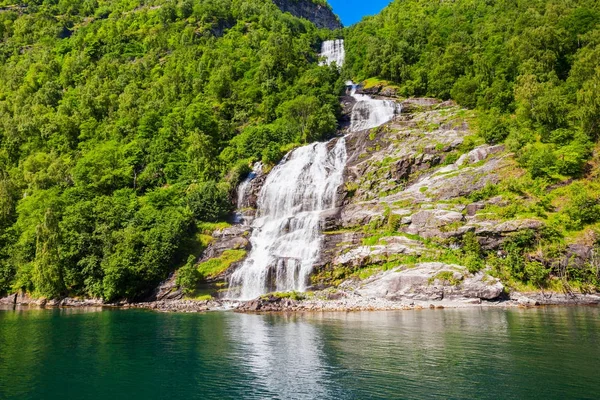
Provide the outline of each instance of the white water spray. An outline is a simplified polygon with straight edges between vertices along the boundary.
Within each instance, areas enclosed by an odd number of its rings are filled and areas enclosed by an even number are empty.
[[[237,212],[235,216],[235,223],[247,225],[251,219],[248,216],[244,214],[246,209],[250,206],[248,203],[248,189],[251,183],[261,171],[264,165],[260,162],[257,162],[254,166],[252,171],[244,181],[239,184],[237,191]]]
[[[346,162],[346,151],[344,137],[330,142],[313,144],[299,148],[288,154],[284,160],[271,171],[260,193],[257,218],[253,222],[253,233],[250,240],[252,249],[242,266],[234,272],[230,280],[229,297],[248,300],[270,291],[305,291],[314,265],[318,261],[323,239],[320,225],[322,212],[335,207],[337,191],[343,183],[343,173]]]
[[[309,283],[309,278],[314,266],[318,262],[323,242],[321,223],[324,212],[335,208],[338,189],[343,183],[343,174],[347,159],[345,138],[339,138],[326,143],[316,143],[296,149],[287,155],[269,174],[259,194],[257,215],[252,223],[251,250],[246,260],[230,277],[228,297],[234,299],[249,300],[271,291],[305,291]],[[364,95],[356,94],[356,86],[350,82],[353,87],[352,95],[357,101],[353,109],[351,131],[355,132],[376,127],[393,119],[399,109],[392,100],[376,100]],[[326,61],[322,64],[343,66],[345,55],[343,39],[323,42],[321,55]],[[238,210],[246,207],[246,191],[253,177],[252,175],[238,188]]]
[[[350,132],[356,132],[371,129],[382,125],[392,120],[395,116],[401,112],[401,107],[394,100],[383,100],[375,99],[363,94],[356,94],[357,86],[352,82],[346,82],[352,87],[351,96],[357,101],[352,110]]]
[[[322,42],[321,52],[320,56],[325,58],[325,61],[321,61],[319,65],[331,65],[334,63],[340,68],[342,67],[345,61],[345,56],[344,39],[339,39],[335,40],[331,40]]]

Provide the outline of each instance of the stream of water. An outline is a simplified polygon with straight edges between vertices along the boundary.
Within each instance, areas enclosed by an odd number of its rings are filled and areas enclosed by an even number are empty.
[[[309,283],[309,278],[314,266],[318,262],[323,241],[321,225],[323,214],[335,208],[338,190],[343,183],[343,175],[347,160],[345,138],[336,138],[329,142],[311,144],[292,151],[270,172],[259,194],[256,217],[252,222],[251,249],[247,259],[231,276],[227,297],[232,299],[249,300],[269,292],[305,291]],[[356,93],[356,87],[352,86],[352,95],[357,100],[352,112],[351,132],[357,132],[379,126],[391,120],[399,110],[394,101],[373,99],[368,96]],[[343,40],[324,41],[321,55],[325,60],[325,64],[335,64],[341,67],[344,63],[345,53]],[[247,187],[258,171],[256,170],[238,187],[238,208],[246,208]],[[243,209],[238,212],[243,223]]]
[[[343,173],[346,162],[345,140],[340,138],[330,142],[313,144],[299,148],[289,154],[269,174],[260,193],[257,215],[253,223],[253,232],[250,240],[252,248],[243,265],[233,273],[230,282],[230,292],[228,297],[248,300],[270,291],[304,291],[308,283],[308,279],[314,265],[318,259],[323,238],[321,232],[320,222],[322,213],[335,207],[337,190],[343,182]]]

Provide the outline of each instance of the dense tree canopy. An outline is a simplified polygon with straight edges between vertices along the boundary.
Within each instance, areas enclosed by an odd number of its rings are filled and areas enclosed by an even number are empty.
[[[378,16],[368,18],[350,29],[347,35],[347,69],[357,79],[376,77],[396,83],[404,96],[429,96],[454,100],[464,106],[483,110],[480,127],[483,135],[491,143],[506,141],[517,153],[519,160],[534,176],[551,177],[580,175],[590,152],[590,147],[600,134],[600,3],[596,0],[456,0],[452,1],[396,0]]]
[[[340,105],[336,95],[342,83],[337,69],[317,66],[317,50],[326,33],[319,31],[310,23],[280,12],[270,0],[27,0],[19,2],[0,0],[0,259],[0,292],[23,289],[40,296],[78,295],[103,297],[108,300],[140,296],[198,251],[198,244],[193,242],[198,223],[221,220],[231,211],[230,192],[253,160],[277,161],[283,150],[296,144],[333,134]]]
[[[232,211],[231,193],[254,160],[274,164],[295,145],[325,138],[335,132],[340,111],[338,95],[345,84],[337,68],[318,67],[318,48],[331,32],[318,30],[312,23],[283,13],[268,0],[0,0],[0,293],[22,289],[39,296],[80,295],[116,299],[141,297],[176,268],[185,265],[183,278],[194,281],[193,262],[202,249],[201,234],[207,224],[224,220]],[[347,57],[344,74],[355,79],[378,78],[397,86],[400,95],[451,98],[466,107],[479,109],[478,131],[490,143],[505,142],[534,179],[553,180],[582,176],[594,146],[600,138],[600,5],[597,0],[395,0],[388,8],[345,31]],[[566,209],[576,228],[598,221],[598,197],[584,184],[575,188]]]

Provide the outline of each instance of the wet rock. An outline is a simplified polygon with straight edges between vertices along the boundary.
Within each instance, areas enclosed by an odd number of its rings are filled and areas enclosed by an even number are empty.
[[[334,230],[338,228],[340,224],[340,208],[335,208],[322,212],[320,217],[321,219],[320,223],[322,231]]]
[[[288,298],[283,298],[272,295],[269,296],[260,298],[245,302],[241,302],[236,306],[235,310],[241,312],[277,312],[287,310],[293,310],[299,302]]]

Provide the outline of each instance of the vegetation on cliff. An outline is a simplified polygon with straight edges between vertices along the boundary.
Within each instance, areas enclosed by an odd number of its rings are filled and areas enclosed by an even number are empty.
[[[600,227],[600,189],[597,182],[600,128],[600,5],[595,0],[516,0],[463,0],[436,2],[424,0],[396,0],[379,15],[367,18],[346,32],[346,74],[366,83],[368,88],[381,85],[404,97],[426,96],[454,100],[461,106],[475,110],[479,117],[473,122],[480,136],[490,144],[504,144],[527,174],[523,175],[518,168],[499,177],[499,181],[469,195],[464,201],[482,204],[499,196],[504,199],[502,205],[485,204],[478,217],[505,220],[531,218],[542,222],[545,228],[520,232],[501,246],[500,257],[489,251],[470,257],[481,266],[490,265],[504,281],[518,287],[524,283],[529,287],[576,288],[583,291],[600,287],[597,257]]]
[[[325,34],[308,21],[281,12],[271,0],[135,1],[78,0],[60,1],[34,0],[16,2],[0,1],[0,267],[0,292],[24,290],[39,296],[83,295],[113,299],[142,295],[203,247],[195,239],[199,222],[222,220],[233,208],[228,196],[253,159],[273,163],[291,146],[334,133],[339,105],[337,96],[342,84],[336,69],[317,66],[319,45]]]
[[[358,79],[378,77],[398,86],[402,96],[427,96],[444,99],[455,99],[461,106],[481,109],[480,132],[489,143],[507,142],[512,150],[517,152],[519,162],[529,170],[533,176],[553,179],[582,175],[593,146],[600,134],[600,7],[596,0],[494,0],[462,0],[443,2],[423,0],[396,0],[380,14],[369,18],[349,29],[347,36],[347,69]]]
[[[308,21],[280,11],[276,3],[326,5],[325,0],[288,1],[256,0],[37,0],[0,2],[0,293],[22,290],[37,296],[81,295],[109,300],[141,297],[180,266],[179,284],[192,289],[199,280],[215,276],[245,256],[237,249],[197,266],[196,261],[208,243],[206,224],[225,220],[232,210],[231,194],[253,160],[272,165],[294,146],[327,137],[336,131],[343,80],[337,68],[317,66],[320,41],[332,35]],[[477,236],[457,234],[456,242],[428,240],[434,259],[462,263],[473,273],[489,265],[504,282],[546,288],[557,271],[583,288],[599,288],[598,262],[572,267],[563,261],[575,253],[567,247],[585,235],[586,245],[598,245],[600,225],[599,151],[600,127],[600,7],[595,0],[458,0],[454,1],[396,0],[379,15],[368,18],[345,32],[347,57],[343,75],[367,82],[367,89],[383,83],[402,97],[427,96],[452,100],[471,110],[465,125],[475,125],[481,138],[466,137],[460,146],[438,142],[429,153],[439,152],[444,165],[458,168],[444,177],[446,184],[461,167],[456,161],[481,143],[504,144],[528,175],[501,176],[493,183],[445,201],[459,215],[474,201],[482,212],[470,218],[503,222],[525,217],[543,221],[544,228],[519,231],[504,242],[500,254],[494,246],[480,247]],[[379,197],[399,197],[393,205],[417,215],[420,203],[399,198],[409,180],[402,164],[410,161],[422,174],[436,166],[418,150],[402,163],[388,155],[372,167],[387,173],[395,166],[397,176],[381,185]],[[365,226],[365,246],[382,245],[384,236],[408,234],[391,212],[378,212],[385,226]],[[380,265],[331,272],[330,282],[411,261],[406,258],[383,259]],[[432,186],[420,186],[413,194],[426,203],[442,204]],[[414,130],[444,133],[447,129],[416,118]],[[439,229],[446,236],[467,224],[463,217]],[[346,184],[348,198],[362,195],[359,179]],[[371,131],[369,141],[392,135]],[[449,245],[462,247],[457,254]]]

